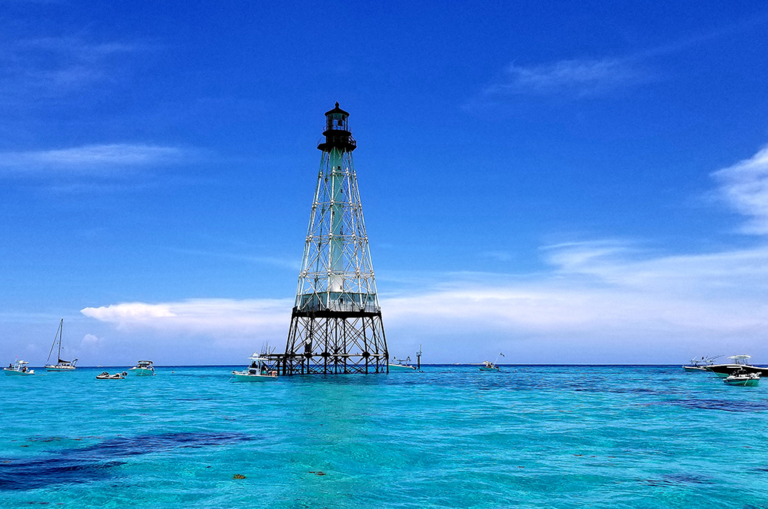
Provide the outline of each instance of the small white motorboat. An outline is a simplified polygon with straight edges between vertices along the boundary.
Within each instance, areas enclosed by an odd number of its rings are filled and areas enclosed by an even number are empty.
[[[480,371],[500,371],[499,367],[495,365],[496,364],[490,361],[484,361],[482,365],[479,367]]]
[[[97,380],[110,380],[123,379],[127,376],[127,372],[123,371],[122,373],[109,374],[109,373],[105,371],[98,375],[96,377]]]
[[[422,357],[421,344],[419,350],[416,354],[417,358],[417,365],[415,366],[410,365],[410,355],[405,359],[398,359],[394,357],[392,358],[392,362],[388,364],[388,371],[419,371],[420,373],[421,367],[421,355]]]
[[[34,370],[28,369],[27,365],[28,361],[18,360],[16,362],[9,364],[8,368],[2,368],[6,375],[17,376],[25,376],[34,375]]]
[[[706,369],[710,366],[714,365],[714,360],[721,356],[715,357],[706,357],[706,358],[702,356],[700,359],[692,359],[690,365],[685,365],[681,367],[687,372],[706,372],[710,370]]]
[[[740,371],[735,372],[729,376],[723,379],[724,383],[728,385],[737,386],[744,386],[751,387],[758,386],[760,378],[760,375],[756,373],[750,373],[743,370],[738,370]]]
[[[139,360],[137,365],[131,368],[130,371],[133,371],[135,375],[140,376],[155,376],[155,370],[153,365],[153,361],[145,360]]]
[[[405,359],[399,359],[393,357],[391,363],[388,363],[388,367],[389,371],[410,371],[417,370],[417,368],[409,364],[410,360],[410,356]]]
[[[252,362],[244,371],[232,371],[236,381],[251,382],[272,380],[276,380],[278,376],[277,371],[269,368],[266,363],[267,359],[258,355],[256,352],[248,359]]]
[[[496,360],[493,362],[488,361],[484,361],[480,367],[479,366],[480,371],[493,371],[497,372],[501,370],[498,367],[497,363],[499,356],[504,357],[506,356],[500,352],[497,356]]]

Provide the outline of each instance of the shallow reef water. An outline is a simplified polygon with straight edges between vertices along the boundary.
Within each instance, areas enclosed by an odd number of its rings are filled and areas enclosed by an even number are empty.
[[[485,373],[472,366],[426,366],[423,371],[373,375],[286,377],[263,383],[234,383],[228,367],[158,367],[157,376],[98,381],[94,377],[104,369],[79,369],[73,373],[39,373],[32,377],[0,377],[2,420],[0,438],[0,507],[54,506],[59,507],[248,507],[421,507],[684,508],[710,506],[768,508],[768,385],[751,388],[731,387],[707,373],[686,373],[678,366],[518,366],[505,366],[500,373]]]

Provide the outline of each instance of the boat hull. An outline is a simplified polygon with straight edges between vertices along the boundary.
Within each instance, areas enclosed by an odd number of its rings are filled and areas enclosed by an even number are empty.
[[[6,375],[11,376],[29,376],[34,374],[34,370],[24,372],[13,370],[6,368],[2,369]]]
[[[138,376],[154,376],[155,374],[154,370],[144,369],[140,369],[134,368],[133,370],[135,375]]]
[[[389,364],[388,367],[389,371],[414,371],[417,369],[416,368],[412,366],[393,364]]]
[[[768,376],[768,368],[742,364],[731,363],[729,364],[724,364],[708,366],[706,369],[714,373],[719,377],[724,378],[729,376],[735,372],[741,370],[747,373],[755,373],[761,376],[761,377]]]
[[[261,382],[273,380],[277,380],[277,376],[263,375],[234,374],[235,380],[241,382]]]
[[[50,366],[46,366],[45,369],[49,372],[69,372],[74,371],[77,369],[74,367],[62,367]]]
[[[759,379],[736,380],[732,380],[724,379],[724,383],[728,385],[734,386],[738,386],[753,387],[758,386],[759,382]]]
[[[701,366],[683,366],[683,369],[687,372],[706,372],[707,370],[705,367]]]
[[[496,372],[500,371],[498,367],[489,368],[487,367],[480,367],[479,370],[481,371]]]

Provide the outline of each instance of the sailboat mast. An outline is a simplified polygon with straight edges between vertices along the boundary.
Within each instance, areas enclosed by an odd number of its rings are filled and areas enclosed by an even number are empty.
[[[58,329],[50,350],[48,358],[46,362],[48,362],[52,353],[53,349],[56,345],[58,339],[59,344],[58,359],[56,360],[60,359],[60,355],[61,343],[60,345],[61,338],[61,334],[63,327],[63,319],[61,319],[60,325]]]
[[[58,360],[60,363],[61,357],[61,342],[63,334],[63,319],[61,319],[60,326],[59,343],[58,356]]]

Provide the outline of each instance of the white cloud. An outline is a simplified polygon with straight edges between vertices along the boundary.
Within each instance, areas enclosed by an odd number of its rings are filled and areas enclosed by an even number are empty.
[[[90,334],[86,334],[83,338],[80,346],[85,348],[97,346],[101,344],[101,339],[94,335]]]
[[[654,330],[653,334],[670,337],[742,333],[760,336],[768,323],[768,308],[763,297],[768,291],[768,248],[731,252],[639,259],[635,256],[619,255],[619,248],[607,255],[604,244],[590,253],[586,245],[557,248],[549,258],[555,269],[548,274],[525,281],[510,281],[502,275],[489,275],[482,281],[455,281],[433,291],[419,295],[400,297],[388,301],[390,315],[414,325],[421,323],[446,328],[446,323],[480,331],[494,329],[540,334],[556,332],[562,334],[585,332],[598,339],[608,336],[630,338]]]
[[[719,192],[721,197],[738,212],[751,218],[743,228],[742,232],[763,235],[768,234],[768,146],[759,151],[751,158],[743,160],[732,166],[720,170],[712,174],[720,184]]]
[[[482,93],[487,97],[497,97],[521,94],[546,94],[560,92],[566,92],[583,96],[605,91],[617,87],[646,81],[650,78],[647,73],[630,64],[628,60],[612,59],[602,59],[600,60],[564,60],[549,64],[534,66],[520,66],[512,63],[506,70],[502,80],[486,88]]]
[[[535,340],[538,344],[523,352],[529,361],[546,362],[548,358],[540,357],[544,344],[559,345],[548,360],[562,362],[575,361],[569,350],[577,346],[585,352],[609,349],[601,357],[581,360],[609,362],[667,362],[676,358],[745,348],[758,357],[768,357],[768,350],[763,345],[764,330],[768,329],[768,248],[681,256],[650,256],[637,249],[626,249],[626,244],[604,241],[595,243],[576,243],[547,248],[544,252],[553,270],[524,278],[501,274],[446,275],[429,289],[382,298],[385,325],[392,345],[425,343],[432,351],[432,362],[469,361],[461,356],[486,347],[514,349],[522,341]],[[83,314],[126,330],[149,330],[164,336],[206,336],[212,341],[232,338],[250,346],[266,339],[279,342],[287,335],[292,300],[241,300],[215,299],[152,304],[128,303],[82,310]]]
[[[135,331],[139,330],[152,331],[164,336],[176,336],[181,335],[204,336],[214,339],[250,339],[255,337],[284,336],[287,332],[287,326],[293,301],[285,299],[240,300],[226,299],[190,299],[185,301],[152,304],[139,302],[123,303],[100,307],[91,307],[81,310],[82,314],[100,321],[112,324],[122,331]]]
[[[191,155],[190,151],[174,147],[150,145],[117,143],[113,144],[90,145],[61,149],[36,151],[0,153],[0,175],[81,175],[114,176],[127,171],[135,171],[153,166],[177,164],[186,160]]]

